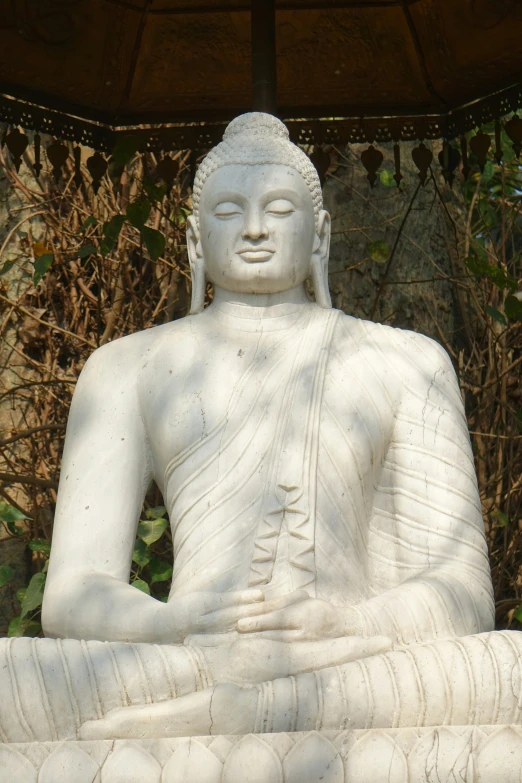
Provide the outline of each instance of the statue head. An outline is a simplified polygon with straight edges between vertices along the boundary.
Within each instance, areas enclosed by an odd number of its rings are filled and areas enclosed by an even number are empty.
[[[317,303],[326,308],[331,306],[327,275],[330,233],[330,217],[323,209],[321,187],[317,171],[306,154],[290,141],[287,127],[272,115],[256,112],[239,116],[228,125],[222,142],[210,151],[198,168],[193,189],[193,214],[189,219],[187,241],[192,277],[192,314],[203,310],[206,279],[230,292],[268,294],[281,292],[298,286],[310,277],[313,282]]]

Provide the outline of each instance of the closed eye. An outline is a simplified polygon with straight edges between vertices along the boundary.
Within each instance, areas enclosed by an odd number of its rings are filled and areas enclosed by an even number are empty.
[[[279,199],[271,202],[267,205],[265,209],[266,213],[273,215],[282,216],[287,216],[295,212],[295,208],[293,204],[289,200],[285,199]]]
[[[224,218],[224,219],[243,214],[241,208],[236,204],[232,202],[225,202],[220,204],[215,208],[214,212],[214,216],[220,218]]]

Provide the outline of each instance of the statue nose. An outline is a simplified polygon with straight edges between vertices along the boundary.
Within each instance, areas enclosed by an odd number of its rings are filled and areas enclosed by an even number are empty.
[[[254,240],[268,236],[268,232],[266,227],[264,210],[252,209],[246,212],[242,235],[244,239],[248,238]]]

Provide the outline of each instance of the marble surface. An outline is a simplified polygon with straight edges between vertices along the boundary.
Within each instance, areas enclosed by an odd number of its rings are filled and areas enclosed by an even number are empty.
[[[331,308],[327,282],[330,218],[323,209],[318,177],[305,154],[289,142],[284,125],[269,115],[246,115],[235,120],[198,170],[187,239],[193,282],[192,314],[187,318],[126,337],[98,349],[88,361],[75,391],[66,437],[43,617],[46,640],[0,640],[0,752],[10,765],[41,765],[38,782],[68,765],[102,781],[159,780],[191,779],[204,781],[405,780],[485,780],[506,762],[504,748],[521,742],[522,635],[494,630],[494,603],[474,463],[458,382],[448,356],[436,342],[418,334],[355,319]],[[168,603],[157,601],[128,584],[137,524],[146,489],[154,479],[162,492],[172,525],[174,572]],[[520,780],[520,750],[513,751],[512,779]],[[213,303],[203,308],[206,281],[214,283]],[[315,303],[306,294],[307,278],[314,288]]]

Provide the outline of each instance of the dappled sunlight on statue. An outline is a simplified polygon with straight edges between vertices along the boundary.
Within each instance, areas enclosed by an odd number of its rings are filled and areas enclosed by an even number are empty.
[[[126,337],[95,351],[81,374],[69,418],[43,617],[47,640],[2,642],[0,726],[5,743],[68,739],[158,738],[456,726],[520,724],[522,642],[518,632],[494,632],[494,603],[474,465],[458,382],[448,357],[438,344],[422,335],[352,318],[331,307],[327,276],[330,230],[317,173],[306,155],[289,141],[286,126],[270,115],[248,114],[231,122],[221,143],[206,156],[197,173],[187,239],[193,284],[191,316]],[[172,526],[174,570],[169,601],[163,604],[129,585],[130,564],[143,497],[153,479],[162,492]],[[207,281],[214,285],[213,303],[204,308]],[[315,302],[305,291],[310,280]]]

